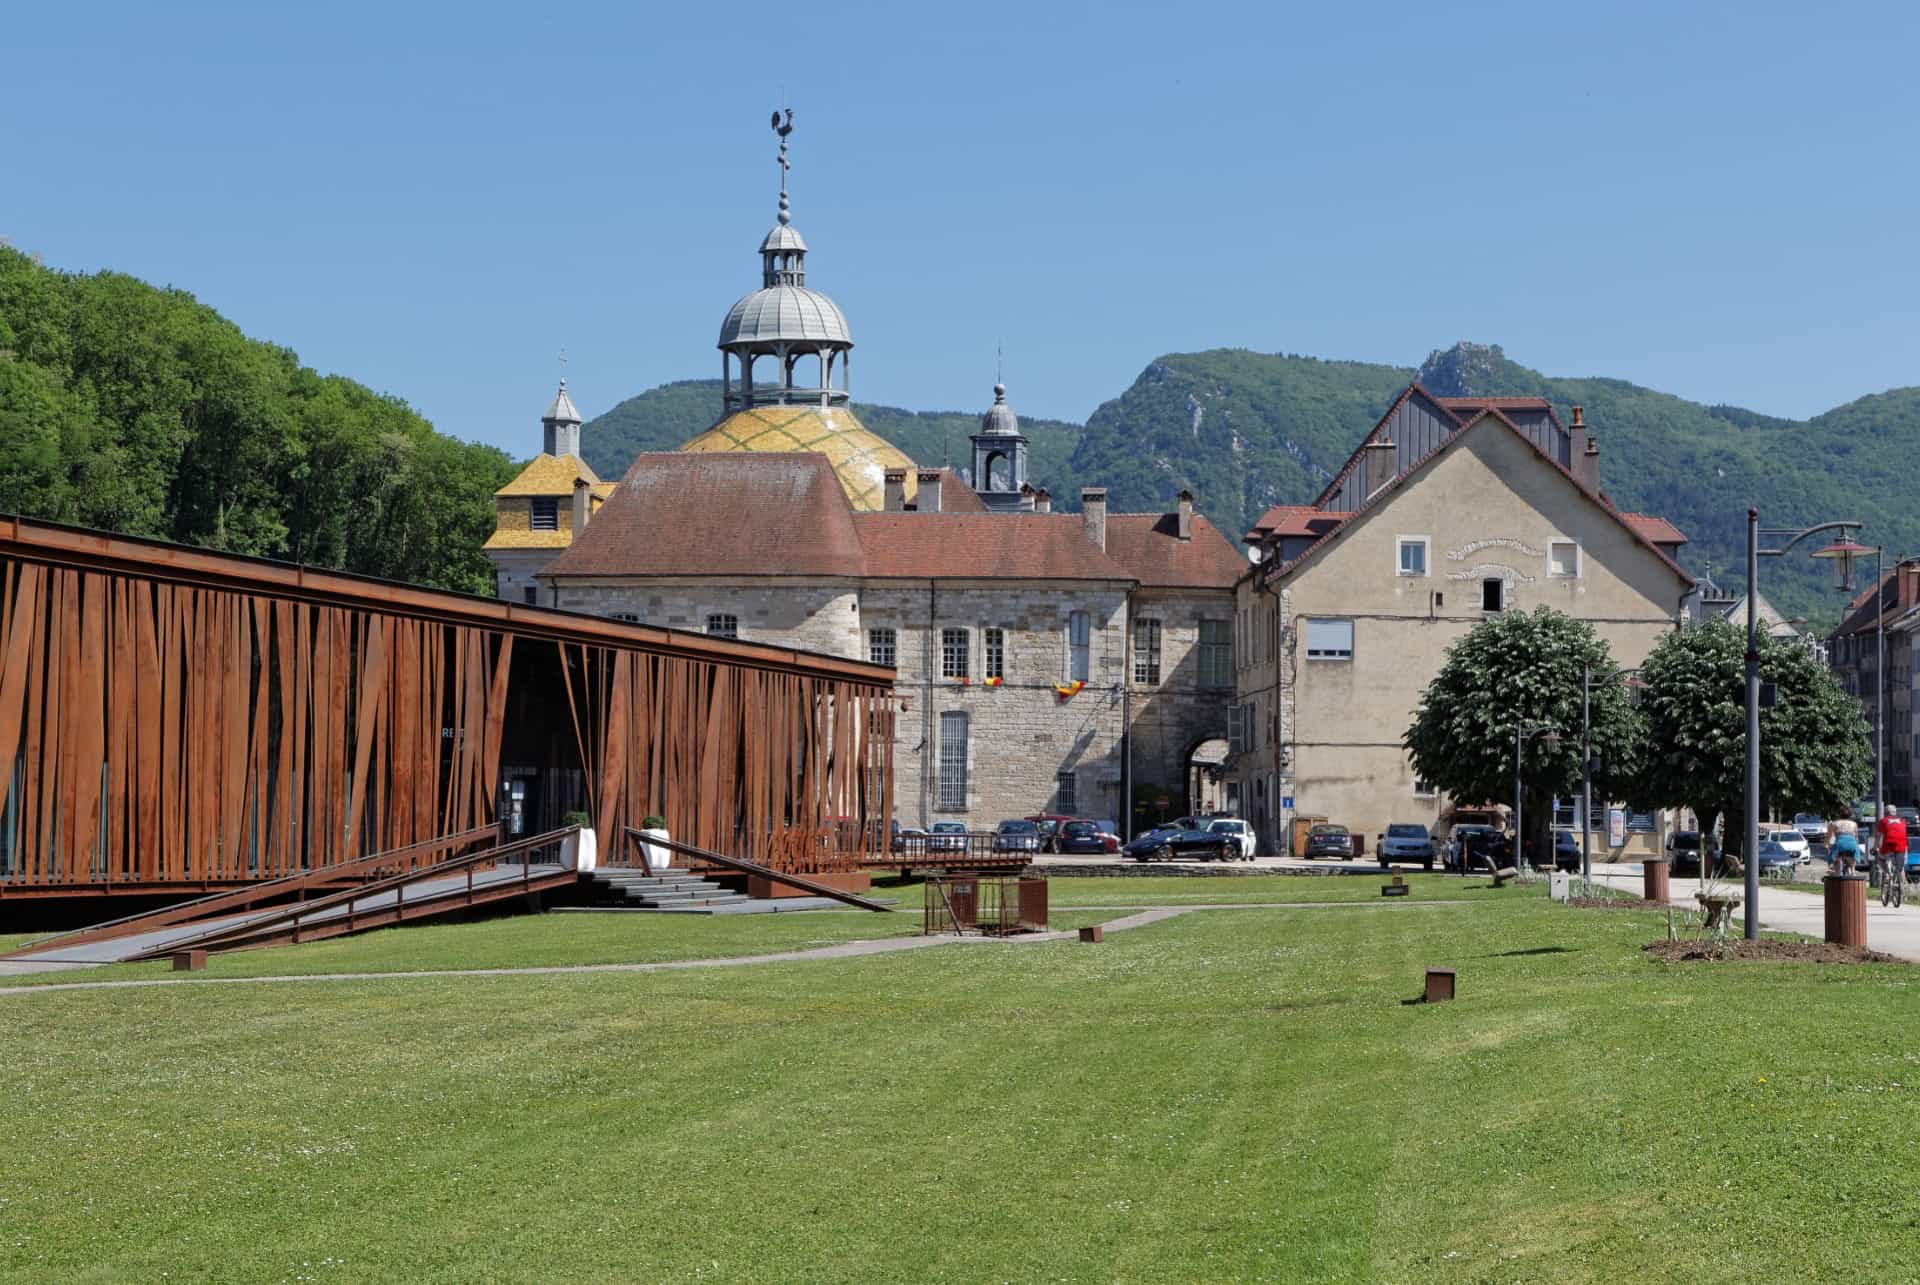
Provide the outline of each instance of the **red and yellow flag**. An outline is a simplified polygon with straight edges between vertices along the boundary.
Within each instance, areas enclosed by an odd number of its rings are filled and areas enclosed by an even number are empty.
[[[1066,700],[1078,694],[1086,685],[1085,680],[1076,680],[1066,684],[1055,684],[1055,690],[1059,699]]]

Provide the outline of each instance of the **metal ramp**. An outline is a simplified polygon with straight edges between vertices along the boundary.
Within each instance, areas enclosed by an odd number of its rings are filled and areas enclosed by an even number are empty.
[[[431,853],[497,839],[497,830],[487,827],[126,918],[36,942],[0,957],[19,966],[62,967],[166,958],[177,951],[198,949],[213,953],[311,941],[431,918],[515,897],[525,897],[574,884],[578,876],[571,859],[580,829],[570,827],[506,844],[496,843],[421,866],[410,864]],[[543,850],[559,848],[561,860],[542,860]]]

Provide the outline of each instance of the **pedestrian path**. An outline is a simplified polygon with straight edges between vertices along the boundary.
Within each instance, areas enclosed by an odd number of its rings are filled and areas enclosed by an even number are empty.
[[[1761,882],[1757,909],[1761,929],[1799,934],[1820,940],[1825,932],[1824,897]],[[1920,904],[1911,902],[1900,908],[1882,908],[1877,893],[1869,892],[1867,907],[1867,948],[1920,963]],[[1639,894],[1643,887],[1642,867],[1637,863],[1594,863],[1595,881]],[[1671,878],[1669,898],[1676,908],[1697,907],[1695,896],[1703,885],[1699,879]],[[1727,880],[1720,881],[1722,888],[1730,886]]]

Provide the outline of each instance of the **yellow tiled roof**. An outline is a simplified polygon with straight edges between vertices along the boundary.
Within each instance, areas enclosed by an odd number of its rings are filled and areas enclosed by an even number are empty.
[[[557,457],[544,453],[537,456],[510,482],[494,494],[503,496],[520,495],[555,496],[571,495],[576,478],[584,476],[590,484],[599,485],[601,480],[585,462],[574,456]]]
[[[892,445],[865,428],[851,412],[843,408],[771,406],[738,411],[679,448],[687,452],[825,453],[855,510],[878,511],[884,506],[884,471],[889,468],[908,469],[907,494],[914,493],[913,461]]]
[[[506,549],[564,549],[570,546],[572,535],[571,526],[556,530],[496,530],[483,545],[485,550]]]

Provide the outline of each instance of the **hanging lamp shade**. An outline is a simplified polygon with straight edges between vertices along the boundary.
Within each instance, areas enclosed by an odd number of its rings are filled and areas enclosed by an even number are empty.
[[[1835,577],[1834,585],[1837,589],[1850,590],[1855,587],[1854,574],[1857,561],[1866,555],[1876,552],[1872,548],[1858,544],[1849,537],[1844,537],[1810,555],[1814,558],[1833,562]]]

